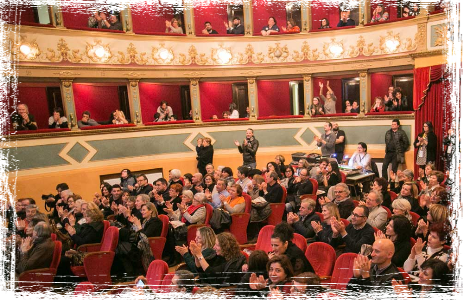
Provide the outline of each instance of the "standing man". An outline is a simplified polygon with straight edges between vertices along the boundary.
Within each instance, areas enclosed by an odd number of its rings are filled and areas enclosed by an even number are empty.
[[[335,150],[336,158],[339,164],[343,159],[344,152],[345,146],[345,133],[343,130],[339,130],[339,128],[338,123],[332,123],[333,128],[333,132],[334,132],[336,136],[335,145]]]
[[[233,20],[233,24],[230,20],[228,23],[228,25],[225,21],[224,24],[227,30],[227,34],[244,34],[244,27],[245,26],[241,25],[241,19],[238,17],[234,17]]]
[[[398,119],[394,119],[391,125],[391,129],[387,131],[385,135],[386,153],[383,161],[382,172],[382,177],[388,179],[388,168],[389,164],[392,164],[392,171],[395,175],[397,173],[398,165],[405,163],[405,152],[408,148],[410,144],[409,140],[405,132],[400,127],[400,122]]]
[[[326,156],[329,157],[330,155],[335,153],[335,148],[336,136],[334,132],[332,132],[332,125],[330,122],[326,122],[324,126],[325,133],[320,136],[322,137],[315,136],[314,138],[317,142],[317,146],[322,148],[321,149],[322,156]]]
[[[457,136],[461,131],[461,126],[463,122],[460,118],[453,119],[453,129],[449,129],[447,137],[444,139],[443,144],[447,146],[445,153],[445,159],[447,163],[447,169],[452,176],[452,182],[455,183],[455,179],[456,161],[455,157],[460,149],[454,149],[451,144],[457,142]]]
[[[243,154],[243,166],[246,166],[252,169],[256,169],[256,154],[259,146],[259,142],[255,138],[253,134],[253,131],[250,127],[246,132],[246,139],[244,140],[242,146],[237,140],[233,141],[238,148],[239,152]]]

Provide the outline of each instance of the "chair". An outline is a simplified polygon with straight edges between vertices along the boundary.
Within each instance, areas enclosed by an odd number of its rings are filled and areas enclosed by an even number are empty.
[[[309,179],[311,182],[313,186],[313,190],[312,195],[316,195],[315,196],[317,195],[318,187],[318,183],[316,179],[310,178]]]
[[[232,300],[235,296],[236,288],[236,284],[235,286],[231,286],[222,288],[219,289],[219,291],[222,296],[222,300]]]
[[[447,245],[443,245],[443,250],[445,251],[449,251],[451,248],[451,246]]]
[[[341,218],[340,220],[344,223],[345,227],[346,227],[351,223],[346,219]]]
[[[330,277],[332,274],[334,265],[336,261],[336,254],[334,249],[331,245],[321,242],[316,242],[309,244],[305,252],[305,255],[314,269],[315,273],[322,279],[324,277]]]
[[[391,202],[395,200],[398,196],[395,192],[391,191],[388,191],[389,194],[391,198]]]
[[[390,220],[392,216],[392,214],[390,210],[390,209],[385,206],[382,206],[382,208],[384,208],[386,210],[387,214],[387,219]]]
[[[56,241],[57,239],[57,235],[55,233],[51,233],[51,237],[52,241]]]
[[[379,175],[379,171],[377,165],[375,161],[371,160],[371,164],[370,162],[372,171],[375,175],[375,178],[381,177]]]
[[[266,225],[260,230],[255,248],[255,250],[262,250],[266,252],[268,252],[272,251],[271,242],[271,236],[273,233],[275,226],[271,225]]]
[[[281,223],[285,209],[285,203],[287,195],[287,191],[286,188],[282,187],[283,191],[283,195],[281,199],[280,203],[270,203],[271,213],[267,219],[267,224],[270,225],[276,225],[279,223]]]
[[[378,231],[382,231],[377,228],[373,226],[371,227],[373,228],[375,233],[377,233]]]
[[[324,220],[323,214],[320,212],[316,212],[316,213],[319,217],[320,218],[320,222],[323,222]]]
[[[61,257],[62,247],[62,243],[59,241],[54,241],[55,246],[54,248],[52,261],[49,268],[36,269],[32,270],[25,271],[20,274],[18,278],[18,288],[22,291],[42,292],[48,289],[52,288],[53,283],[56,273]]]
[[[332,274],[331,282],[331,288],[341,290],[345,290],[348,283],[353,275],[353,266],[354,260],[358,255],[354,253],[344,253],[338,257],[334,266],[334,270]]]
[[[352,201],[354,205],[354,207],[357,207],[358,206],[360,201],[358,200],[352,200]]]
[[[162,285],[164,277],[168,272],[168,266],[166,262],[161,260],[153,260],[150,264],[146,275],[147,283],[150,288],[154,291],[156,292]]]
[[[332,292],[325,292],[317,295],[317,299],[332,300],[343,300],[344,298],[339,295]]]
[[[409,214],[410,214],[412,218],[412,222],[413,226],[415,226],[416,228],[419,218],[420,220],[420,215],[414,212],[410,211]]]
[[[345,173],[341,171],[340,173],[341,175],[341,181],[342,183],[346,183],[346,174]]]
[[[90,294],[94,292],[95,292],[95,288],[93,284],[90,282],[86,281],[84,282],[80,282],[76,287],[74,290],[74,295],[81,295]]]
[[[162,254],[165,246],[166,240],[166,238],[161,236],[162,237],[152,237],[148,238],[149,244],[152,252],[155,259],[162,259]]]
[[[125,288],[128,287],[132,288],[135,284],[132,282],[121,282],[112,287],[111,289],[110,298],[111,296],[110,300],[122,300],[121,296],[120,295]]]
[[[163,227],[161,233],[161,237],[167,238],[168,231],[169,227],[169,220],[168,216],[164,215],[160,214],[162,215],[158,215],[158,218],[162,221],[163,225]]]
[[[245,200],[246,205],[245,206],[245,213],[237,213],[231,214],[232,222],[231,220],[230,231],[236,238],[239,244],[247,244],[247,229],[249,222],[250,218],[250,214],[252,206],[252,202],[251,197],[247,194],[243,192],[243,196]]]
[[[172,284],[172,278],[173,278],[175,274],[174,272],[166,273],[163,279],[162,282],[161,292],[166,293],[170,292]]]
[[[110,270],[115,256],[115,250],[117,246],[119,237],[119,229],[111,225],[106,231],[103,238],[103,241],[99,250],[94,252],[88,252],[85,257],[83,266],[74,266],[70,268],[73,274],[79,277],[85,277],[94,285],[97,290],[107,287],[111,282]]]
[[[408,273],[403,270],[405,269],[398,267],[397,266],[398,271],[399,271],[403,278],[403,283],[405,284],[409,284],[411,281],[411,279]]]
[[[213,207],[209,204],[205,204],[206,212],[205,224],[193,224],[188,226],[187,231],[187,245],[189,245],[191,241],[195,239],[197,229],[207,226],[210,227],[210,225],[209,223],[212,216],[213,211]]]
[[[103,234],[102,238],[100,243],[86,244],[82,245],[77,248],[78,251],[85,252],[95,252],[100,251],[101,246],[103,242],[105,234],[110,225],[109,221],[105,220],[103,220],[104,227]]]
[[[305,252],[307,248],[307,241],[305,237],[300,234],[296,233],[294,233],[294,236],[292,242],[305,253]]]

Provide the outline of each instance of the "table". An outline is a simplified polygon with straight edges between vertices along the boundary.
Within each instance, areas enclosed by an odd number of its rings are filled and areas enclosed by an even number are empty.
[[[375,178],[375,174],[373,173],[363,173],[352,176],[347,176],[346,179],[346,184],[354,187],[355,198],[356,196],[357,198],[357,194],[355,186],[356,186],[361,183],[370,182]]]

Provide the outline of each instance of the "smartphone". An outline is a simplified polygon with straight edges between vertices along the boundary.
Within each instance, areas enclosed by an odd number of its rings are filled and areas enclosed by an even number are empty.
[[[144,288],[145,284],[144,283],[141,279],[139,281],[138,279],[137,285],[136,283],[137,288]]]

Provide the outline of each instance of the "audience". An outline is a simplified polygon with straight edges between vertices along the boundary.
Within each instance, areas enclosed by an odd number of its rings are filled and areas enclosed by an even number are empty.
[[[391,203],[392,205],[391,197],[388,191],[388,183],[386,179],[381,177],[382,178],[375,178],[373,182],[372,189],[377,191],[381,193],[383,200],[382,204],[381,205],[387,208],[392,211]]]
[[[324,242],[333,246],[334,244],[333,242],[335,229],[333,231],[334,223],[340,220],[339,210],[336,204],[330,202],[323,205],[321,213],[323,217],[323,221],[321,223],[315,220],[311,222],[312,227],[316,235],[316,241]]]
[[[325,114],[324,109],[320,102],[320,98],[318,97],[314,97],[312,103],[310,107],[310,112],[312,116],[320,115],[324,115]]]
[[[58,107],[53,109],[53,116],[50,117],[48,121],[49,125],[49,128],[68,128],[68,123],[67,119],[64,115],[62,108]]]
[[[355,26],[355,21],[351,19],[350,18],[350,10],[344,10],[346,11],[341,11],[341,17],[339,22],[337,25],[337,27],[354,26]]]
[[[391,219],[386,227],[385,235],[379,231],[375,234],[375,239],[383,238],[387,238],[391,240],[394,244],[395,252],[392,258],[392,262],[398,267],[403,267],[405,261],[406,261],[411,250],[411,246],[410,239],[412,232],[412,227],[410,221],[403,215],[394,215]]]
[[[329,85],[329,81],[327,81],[326,85],[327,89],[326,98],[323,94],[323,89],[324,85],[321,81],[319,84],[320,90],[319,97],[323,100],[324,104],[324,108],[325,114],[336,114],[336,104],[337,98],[334,94],[333,90],[331,89]]]
[[[128,122],[125,117],[124,112],[119,110],[116,110],[112,112],[110,118],[108,122],[108,124],[128,124]]]
[[[282,31],[288,33],[300,33],[300,28],[296,25],[295,21],[291,18],[292,19],[287,20],[287,27],[283,26],[282,27]]]
[[[326,18],[323,18],[320,23],[320,25],[319,29],[326,29],[331,28],[329,22],[330,21]]]
[[[158,122],[166,121],[170,121],[170,119],[173,115],[173,111],[166,101],[161,101],[160,104],[157,109],[156,112],[158,114],[157,117],[155,121]]]
[[[376,8],[374,10],[372,14],[372,17],[371,22],[381,22],[386,21],[389,19],[389,15],[388,12],[386,12],[385,13],[383,4],[378,4]]]
[[[238,17],[234,17],[233,19],[233,23],[232,21],[227,22],[229,23],[224,22],[225,27],[227,31],[227,34],[244,34],[244,27],[245,26],[241,25],[241,19]]]
[[[386,108],[384,101],[381,97],[375,97],[375,105],[371,108],[370,112],[383,112],[387,109]]]
[[[122,23],[118,20],[118,16],[114,14],[111,14],[108,21],[105,14],[102,14],[102,29],[106,29],[122,31],[123,29]]]
[[[201,247],[201,254],[208,263],[212,263],[216,256],[215,250],[213,249],[216,241],[216,236],[212,228],[208,227],[201,227],[197,229],[195,238],[194,243]],[[189,247],[184,245],[180,246],[175,246],[175,250],[182,255],[188,269],[190,271],[194,273],[198,273],[193,254],[189,252]]]
[[[267,36],[271,34],[273,32],[279,32],[280,30],[278,26],[277,27],[277,22],[275,18],[273,17],[269,17],[268,22],[268,24],[262,28],[261,32],[262,36]]]
[[[179,22],[176,18],[172,18],[170,21],[166,20],[165,22],[166,26],[166,28],[165,32],[168,33],[183,34],[183,30],[180,26]]]
[[[266,281],[263,275],[259,275],[259,277],[257,277],[256,273],[252,273],[250,277],[249,284],[251,289],[261,291],[260,296],[264,296],[268,295],[271,299],[271,293],[278,291],[283,290],[290,281],[290,280],[293,275],[293,270],[292,265],[290,261],[287,256],[283,255],[278,255],[273,257],[268,261],[267,266],[268,279]]]
[[[37,124],[33,115],[29,113],[28,106],[25,104],[18,104],[16,109],[17,111],[12,114],[11,118],[11,122],[14,130],[18,131],[27,130],[37,130]]]
[[[376,228],[382,231],[385,228],[387,220],[387,212],[381,205],[383,201],[382,194],[375,190],[371,190],[369,194],[366,197],[365,203],[362,202],[358,205],[365,205],[369,210],[368,218],[367,223]]]
[[[312,222],[320,222],[320,217],[315,212],[316,202],[312,199],[308,198],[301,201],[301,205],[298,213],[289,212],[287,218],[287,223],[293,227],[295,232],[296,233],[300,234],[306,238],[314,238],[316,234],[312,226]]]
[[[212,28],[211,22],[207,21],[203,24],[205,25],[205,29],[202,30],[202,34],[218,34],[218,32]]]
[[[82,113],[82,117],[81,120],[78,121],[78,128],[81,128],[91,126],[96,126],[101,125],[94,120],[90,118],[90,113],[89,111],[85,111]]]
[[[428,163],[433,163],[436,161],[437,143],[437,137],[434,131],[433,126],[431,122],[425,122],[423,125],[423,131],[419,134],[415,140],[414,145],[415,149],[417,149],[416,164],[423,170]]]

